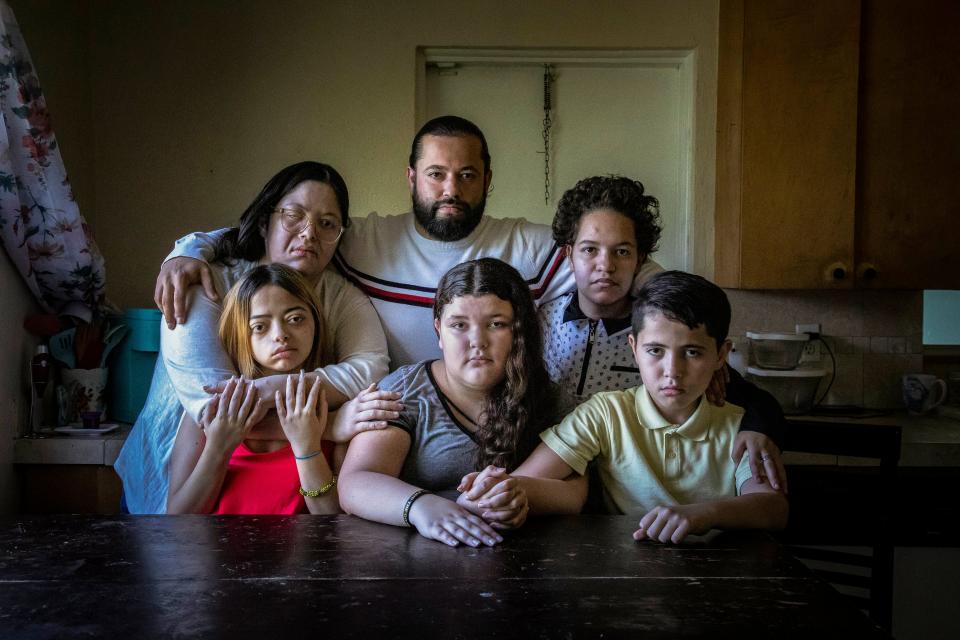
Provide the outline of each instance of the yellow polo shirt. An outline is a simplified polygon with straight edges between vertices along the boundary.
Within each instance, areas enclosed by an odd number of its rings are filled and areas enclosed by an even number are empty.
[[[610,511],[640,516],[657,506],[704,502],[737,495],[743,483],[752,477],[747,457],[743,457],[738,465],[729,458],[744,410],[728,403],[719,408],[701,397],[698,407],[687,421],[679,425],[670,424],[661,414],[643,386],[625,390],[597,393],[578,407],[559,424],[542,432],[539,437],[577,473],[585,473],[588,463],[596,459],[600,476],[605,488],[604,497]]]

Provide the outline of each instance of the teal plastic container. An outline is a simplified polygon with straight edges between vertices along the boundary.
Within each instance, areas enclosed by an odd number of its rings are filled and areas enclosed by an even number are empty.
[[[108,410],[112,420],[121,422],[134,423],[143,406],[150,387],[153,373],[160,347],[160,323],[163,316],[158,309],[135,308],[126,311],[120,321],[130,327],[127,335],[110,356],[110,400]]]

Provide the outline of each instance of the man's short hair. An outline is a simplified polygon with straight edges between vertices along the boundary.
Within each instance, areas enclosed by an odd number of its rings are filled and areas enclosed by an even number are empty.
[[[632,330],[635,337],[643,329],[645,315],[654,312],[659,312],[669,319],[682,323],[692,330],[703,324],[708,335],[715,338],[718,350],[727,338],[731,316],[731,309],[728,298],[722,289],[703,277],[681,271],[666,271],[655,275],[642,286],[635,298],[632,315]]]
[[[427,135],[446,137],[466,137],[471,136],[479,139],[481,146],[481,153],[484,166],[484,174],[490,170],[491,160],[486,139],[479,127],[472,122],[464,118],[451,115],[445,115],[433,119],[424,124],[413,139],[408,167],[414,168],[422,153],[422,138]]]
[[[662,229],[659,217],[659,204],[656,198],[647,194],[642,183],[625,177],[612,175],[584,178],[563,194],[559,202],[552,226],[554,240],[561,245],[574,245],[580,220],[584,215],[599,209],[610,209],[623,215],[634,223],[637,250],[642,258],[656,252]]]

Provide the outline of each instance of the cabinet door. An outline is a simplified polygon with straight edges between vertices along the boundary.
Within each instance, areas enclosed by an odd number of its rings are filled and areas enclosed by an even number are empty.
[[[960,163],[960,3],[948,0],[926,0],[913,2],[864,2],[862,19],[857,224],[857,285],[912,289],[960,289],[960,196],[957,191]]]
[[[715,279],[723,286],[745,288],[798,288],[851,287],[853,282],[857,96],[860,6],[857,1],[809,0],[747,0],[721,2],[718,89],[718,174]]]

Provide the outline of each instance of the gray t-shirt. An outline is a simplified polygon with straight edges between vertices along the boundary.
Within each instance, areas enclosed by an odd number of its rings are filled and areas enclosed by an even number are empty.
[[[390,424],[406,431],[411,436],[411,445],[399,478],[413,485],[435,492],[454,491],[463,476],[475,470],[475,463],[478,446],[470,432],[453,417],[445,405],[447,401],[442,395],[430,371],[431,360],[401,367],[383,379],[378,385],[380,389],[399,392],[404,408],[397,419],[391,420]]]

